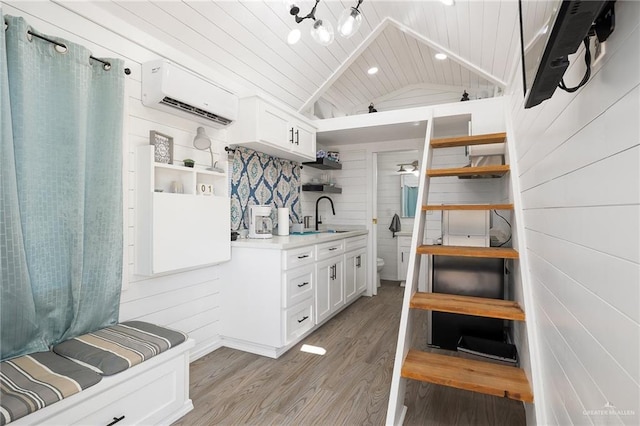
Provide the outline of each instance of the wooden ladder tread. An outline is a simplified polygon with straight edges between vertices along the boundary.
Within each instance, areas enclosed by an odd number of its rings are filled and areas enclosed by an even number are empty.
[[[482,247],[460,246],[432,245],[422,245],[417,248],[417,254],[424,254],[441,255],[467,257],[490,258],[516,259],[520,258],[518,252],[512,248],[496,247]]]
[[[507,203],[503,204],[477,204],[455,205],[423,205],[422,208],[423,211],[429,211],[452,210],[466,210],[464,211],[473,210],[513,210],[514,206],[512,205],[514,204]]]
[[[430,142],[432,148],[442,148],[485,144],[502,143],[506,141],[506,133],[502,132],[503,133],[496,133],[479,135],[448,138],[432,139]]]
[[[501,176],[509,172],[509,165],[491,165],[489,166],[468,167],[433,169],[426,170],[429,177],[464,176]]]
[[[410,304],[410,308],[469,315],[491,318],[524,321],[526,316],[516,301],[457,295],[440,293],[430,293],[418,292],[413,295]]]
[[[533,395],[524,371],[519,368],[480,361],[419,351],[411,348],[404,361],[401,373],[401,377],[492,395],[527,402],[533,402]]]

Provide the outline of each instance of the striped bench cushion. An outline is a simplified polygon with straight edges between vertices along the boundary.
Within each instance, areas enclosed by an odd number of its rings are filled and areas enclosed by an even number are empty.
[[[80,391],[96,384],[101,380],[101,376],[87,368],[64,358],[51,352],[40,352],[11,359],[0,363],[0,425],[4,425],[61,400]]]
[[[167,350],[185,341],[187,337],[184,333],[141,321],[125,322],[74,338],[61,343],[53,347],[54,352],[95,370],[98,373],[106,376],[115,374],[125,370]]]

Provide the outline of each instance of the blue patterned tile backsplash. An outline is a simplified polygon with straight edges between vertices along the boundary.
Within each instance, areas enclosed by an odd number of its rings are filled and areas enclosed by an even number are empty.
[[[290,209],[290,222],[299,223],[301,218],[300,192],[301,184],[301,167],[299,163],[281,159],[243,147],[236,147],[231,167],[231,229],[236,230],[248,227],[248,205],[270,205],[272,209],[271,218],[275,227],[277,223],[276,207],[286,207]]]

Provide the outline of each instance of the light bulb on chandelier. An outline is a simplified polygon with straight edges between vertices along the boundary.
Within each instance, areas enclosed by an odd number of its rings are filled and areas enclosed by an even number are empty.
[[[338,23],[338,31],[341,36],[345,38],[349,38],[358,31],[362,21],[362,14],[359,10],[359,7],[363,0],[358,0],[357,6],[346,9],[341,13]]]
[[[298,6],[288,1],[287,4],[290,13],[298,24],[307,19],[311,19],[314,21],[310,33],[313,39],[319,44],[323,46],[328,46],[334,41],[334,29],[330,22],[315,17],[316,9],[320,0],[316,0],[315,4],[312,9],[306,16],[300,17],[298,14],[300,10]],[[357,5],[344,10],[341,14],[338,23],[338,31],[341,36],[345,38],[351,37],[360,27],[362,20],[362,14],[358,9],[363,0],[358,0]],[[298,42],[301,36],[299,30],[294,29],[288,34],[287,41],[290,45]]]

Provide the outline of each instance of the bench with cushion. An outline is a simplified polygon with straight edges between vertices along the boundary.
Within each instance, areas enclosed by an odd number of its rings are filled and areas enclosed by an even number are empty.
[[[138,321],[130,321],[70,339],[55,346],[52,351],[30,354],[0,363],[0,424],[108,424],[169,424],[181,417],[193,408],[188,392],[189,370],[189,351],[195,343],[181,332]]]

